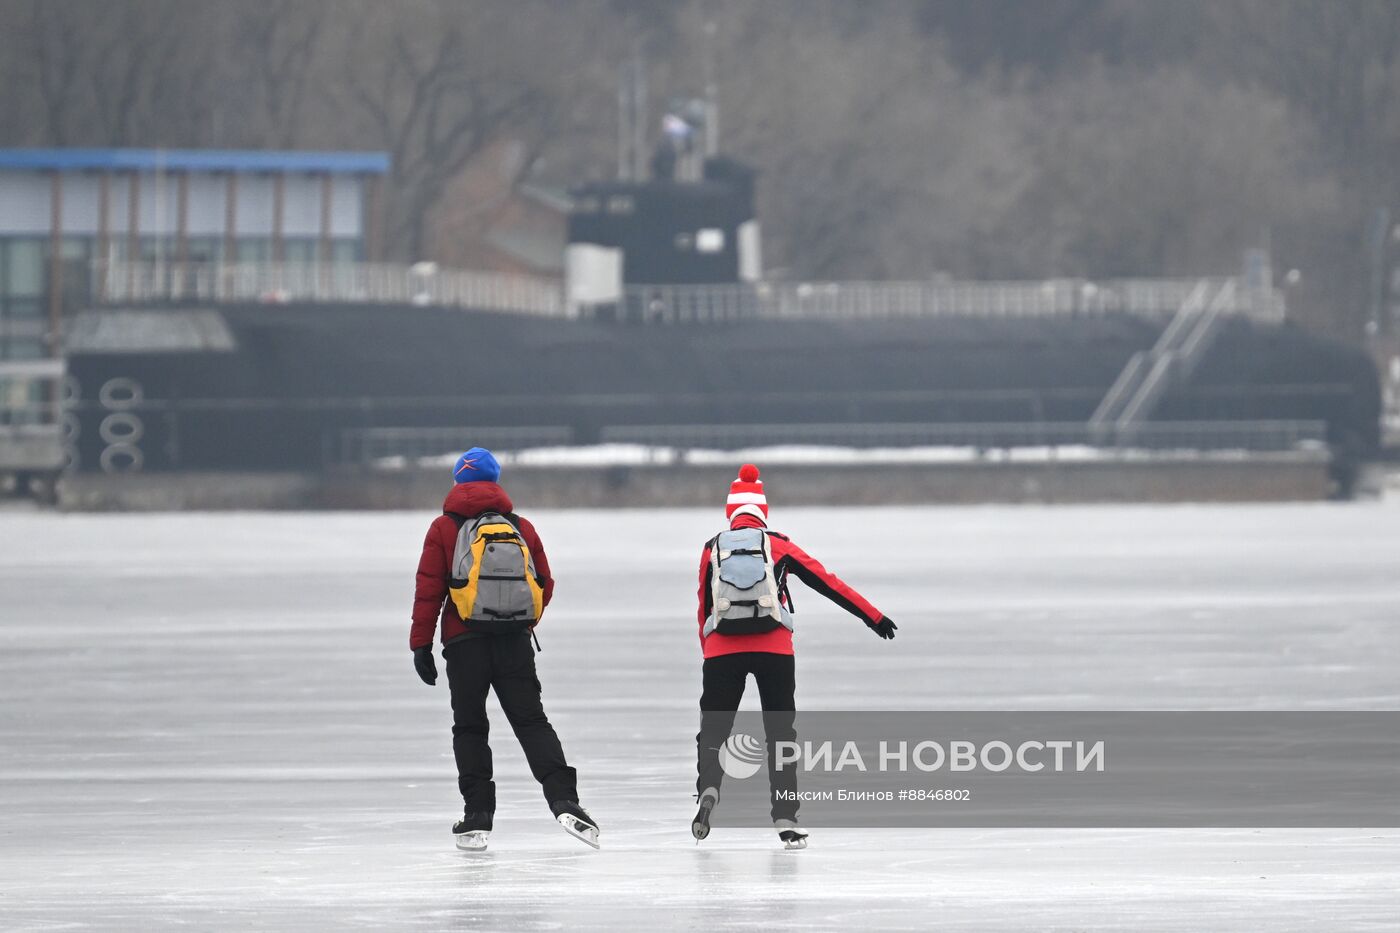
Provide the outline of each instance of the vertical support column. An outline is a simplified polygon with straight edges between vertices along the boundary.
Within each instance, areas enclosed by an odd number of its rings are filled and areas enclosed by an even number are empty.
[[[233,267],[237,260],[237,214],[238,180],[236,172],[230,170],[226,180],[225,203],[225,224],[221,263],[219,265],[221,272],[219,278],[220,298],[227,299],[232,293],[232,283]]]
[[[280,263],[284,261],[285,255],[284,229],[285,184],[285,172],[277,172],[274,177],[272,232],[273,248],[273,258],[275,262]]]
[[[188,269],[188,208],[190,172],[181,170],[178,177],[177,200],[176,285],[182,296],[186,289]]]
[[[319,259],[323,263],[331,262],[332,230],[333,177],[330,172],[325,172],[322,177],[321,197]]]
[[[331,284],[332,240],[332,210],[334,187],[333,175],[328,171],[322,175],[321,194],[320,233],[318,255],[320,266],[319,275],[320,287],[324,297],[329,295]]]
[[[110,253],[110,172],[104,169],[99,176],[98,225],[96,243],[96,255],[94,264],[96,283],[95,295],[98,303],[106,303]]]
[[[130,173],[130,182],[128,192],[128,222],[126,263],[127,267],[127,299],[132,302],[135,297],[137,263],[141,260],[139,212],[140,214],[140,173],[134,170]]]
[[[62,248],[63,238],[62,215],[63,194],[62,173],[56,170],[50,173],[51,193],[50,255],[48,290],[49,308],[49,338],[50,356],[57,358],[61,356],[61,339],[63,300],[63,265]]]

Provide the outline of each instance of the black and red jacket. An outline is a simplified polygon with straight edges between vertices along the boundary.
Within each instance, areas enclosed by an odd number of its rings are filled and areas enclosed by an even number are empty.
[[[731,528],[761,528],[766,531],[774,564],[775,577],[781,594],[786,592],[786,577],[790,571],[814,590],[873,627],[884,615],[856,591],[784,535],[771,531],[755,516],[743,513],[734,519]],[[705,622],[711,612],[712,586],[711,546],[708,542],[703,549],[699,571],[698,611],[697,616],[703,654],[707,658],[742,652],[760,652],[793,655],[793,632],[781,626],[764,633],[734,635],[712,632],[708,637],[703,634]]]
[[[452,600],[447,599],[452,559],[460,526],[451,515],[469,519],[488,511],[498,512],[509,518],[519,530],[533,558],[536,576],[541,582],[544,606],[550,603],[554,586],[546,554],[537,532],[529,521],[513,513],[513,503],[503,488],[494,482],[477,481],[455,485],[444,501],[444,513],[434,520],[427,533],[418,565],[410,637],[410,649],[432,645],[434,632],[440,618],[443,644],[474,634],[462,621]]]

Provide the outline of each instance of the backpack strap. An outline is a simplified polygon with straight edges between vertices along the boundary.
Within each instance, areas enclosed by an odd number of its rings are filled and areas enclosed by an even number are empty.
[[[789,585],[789,572],[786,564],[787,558],[780,560],[774,560],[773,562],[780,601],[784,603],[790,612],[795,612],[795,603]],[[785,541],[791,541],[786,535],[771,531],[765,530],[765,534]]]
[[[788,583],[788,575],[785,570],[778,581],[779,600],[785,602],[789,612],[795,612],[795,604]]]
[[[459,532],[467,523],[476,521],[484,514],[499,514],[510,524],[519,531],[519,518],[514,512],[501,513],[489,509],[472,516],[468,516],[452,511],[444,510],[443,514],[451,519]],[[495,535],[488,535],[488,537],[495,537]]]
[[[487,540],[499,540],[517,537],[524,545],[525,541],[521,525],[520,515],[512,511],[507,512],[497,512],[517,531],[514,535],[503,533],[491,533],[486,536]],[[444,514],[452,519],[459,533],[461,529],[467,522],[476,520],[481,515],[494,510],[488,510],[470,518],[448,510],[444,510]],[[545,580],[537,571],[532,573],[537,585],[543,588]],[[530,567],[534,569],[534,559],[531,553],[530,560]]]

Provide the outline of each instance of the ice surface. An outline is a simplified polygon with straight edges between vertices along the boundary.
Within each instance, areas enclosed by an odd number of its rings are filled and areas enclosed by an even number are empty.
[[[429,689],[415,678],[406,643],[413,568],[430,514],[0,515],[0,929],[771,929],[1393,929],[1400,912],[1400,834],[1393,830],[839,830],[814,826],[810,850],[784,853],[771,831],[719,829],[700,847],[689,836],[699,662],[693,607],[698,550],[723,513],[713,510],[533,513],[557,572],[558,597],[542,625],[539,663],[547,708],[581,777],[582,800],[604,827],[600,853],[566,836],[551,817],[499,712],[494,715],[500,807],[487,853],[457,852],[449,828],[458,812],[445,685]],[[784,509],[774,488],[774,520],[899,622],[899,638],[885,643],[813,594],[799,595],[798,698],[802,708],[1025,709],[1400,709],[1400,508],[1383,504],[1216,507],[997,507],[878,510]],[[846,529],[874,522],[890,540],[887,554],[844,542]]]

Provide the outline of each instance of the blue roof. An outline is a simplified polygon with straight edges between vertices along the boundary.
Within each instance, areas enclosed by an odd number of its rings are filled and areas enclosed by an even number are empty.
[[[383,152],[228,150],[105,149],[61,148],[57,149],[0,149],[0,169],[68,171],[101,170],[126,171],[257,172],[294,172],[350,174],[385,174],[389,168],[389,156]]]

